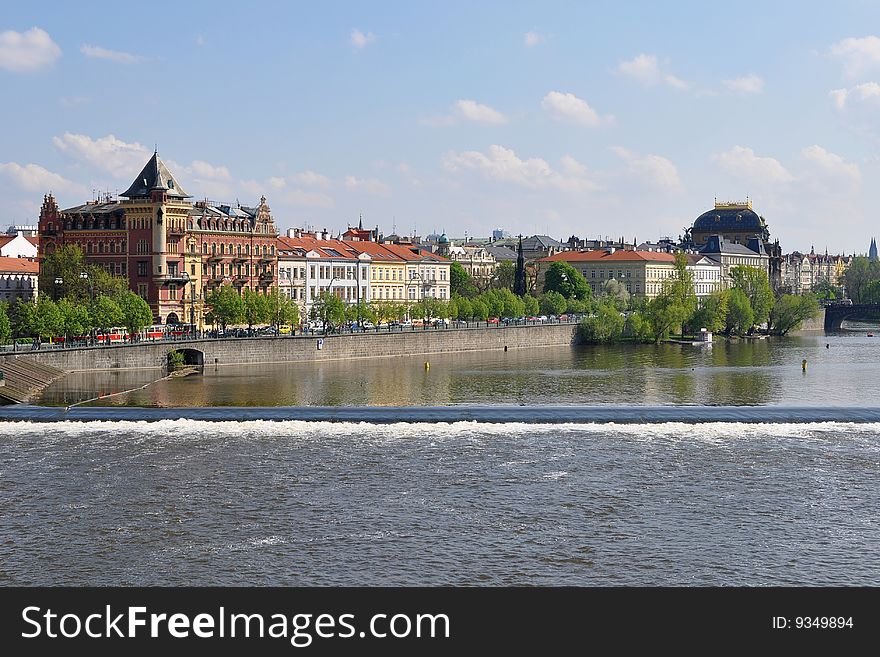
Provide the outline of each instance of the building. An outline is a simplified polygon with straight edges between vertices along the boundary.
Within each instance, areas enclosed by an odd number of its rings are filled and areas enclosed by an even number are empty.
[[[792,294],[801,294],[812,291],[816,285],[822,282],[826,282],[836,287],[842,287],[843,282],[842,277],[852,261],[852,257],[842,255],[816,254],[813,248],[809,254],[803,254],[796,251],[783,257],[782,280],[782,291]]]
[[[450,274],[451,260],[420,247],[388,244],[385,247],[393,254],[405,261],[406,279],[406,302],[415,302],[429,297],[444,300],[451,299],[450,284]]]
[[[693,277],[694,289],[695,294],[698,300],[702,300],[717,291],[723,288],[722,275],[722,268],[719,263],[701,254],[685,254],[688,261],[687,270],[691,272]]]
[[[872,238],[871,243],[869,249],[868,256],[869,260],[874,261],[878,261],[878,250],[875,238]]]
[[[769,260],[762,241],[757,237],[750,238],[746,244],[728,242],[722,235],[715,235],[708,238],[705,245],[700,249],[699,254],[720,266],[722,287],[727,288],[731,286],[730,271],[735,266],[751,266],[768,273]]]
[[[470,244],[456,245],[443,234],[438,241],[438,254],[454,262],[458,262],[462,267],[472,278],[476,286],[483,291],[487,290],[492,282],[498,262],[487,246]]]
[[[14,303],[17,299],[34,300],[38,295],[39,264],[36,260],[14,257],[0,257],[0,300],[9,303]]]
[[[0,237],[0,257],[23,258],[28,258],[35,259],[38,255],[38,238],[34,236],[25,236],[21,231],[12,235],[8,234]]]
[[[568,250],[578,251],[587,250],[596,250],[608,248],[614,248],[620,250],[637,250],[634,239],[632,243],[626,243],[623,236],[615,240],[596,238],[598,239],[582,239],[572,234],[564,244]]]
[[[9,226],[6,232],[6,235],[13,236],[20,233],[27,237],[32,237],[37,238],[39,230],[37,225],[18,225],[14,224]]]
[[[613,247],[607,249],[590,251],[564,252],[539,260],[538,289],[543,290],[543,279],[546,271],[553,262],[561,261],[568,262],[585,277],[594,295],[601,295],[606,282],[612,279],[624,284],[627,291],[634,297],[654,298],[662,289],[663,281],[674,276],[674,256],[668,253],[656,252],[619,250]]]
[[[222,284],[233,285],[240,293],[248,288],[265,295],[276,285],[275,227],[265,197],[253,208],[201,201],[195,204],[155,151],[151,158],[119,200],[108,197],[61,210],[52,194],[45,195],[39,222],[39,256],[43,258],[65,244],[77,244],[83,251],[87,262],[101,266],[109,273],[127,278],[131,289],[148,301],[157,322],[171,324],[193,321],[201,325],[206,295]]]
[[[769,228],[764,218],[754,211],[751,200],[727,202],[720,202],[716,199],[714,208],[703,213],[696,219],[692,227],[687,230],[681,245],[687,250],[701,250],[713,236],[720,235],[726,245],[741,245],[746,247],[756,239],[761,242],[763,255],[767,258],[765,267],[771,287],[776,291],[782,288],[782,250],[778,240],[771,242]]]

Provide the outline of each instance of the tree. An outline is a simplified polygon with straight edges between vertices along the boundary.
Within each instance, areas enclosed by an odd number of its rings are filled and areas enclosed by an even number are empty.
[[[732,281],[732,287],[743,291],[748,299],[754,316],[753,325],[762,324],[768,321],[770,311],[773,305],[774,298],[769,283],[766,271],[756,267],[740,265],[731,268],[729,275]]]
[[[90,332],[92,325],[88,307],[83,304],[75,302],[67,298],[63,298],[57,304],[63,318],[63,334],[67,337],[83,336]]]
[[[369,305],[362,301],[357,302],[359,303],[347,305],[345,309],[345,318],[348,323],[355,322],[361,325],[365,322],[375,323],[377,318],[373,308]]]
[[[344,323],[345,319],[345,305],[343,301],[335,295],[325,290],[315,299],[310,313],[313,320],[322,322],[324,331],[331,330],[335,327]]]
[[[532,295],[527,293],[523,298],[524,308],[525,315],[529,317],[533,317],[539,314],[539,304],[537,299]]]
[[[749,331],[755,322],[755,316],[747,295],[742,289],[738,288],[729,289],[728,300],[728,311],[726,319],[726,329],[729,334],[734,335],[743,335]]]
[[[285,325],[296,326],[299,322],[299,309],[294,300],[283,294],[276,288],[272,288],[270,292],[266,295],[267,315],[269,322],[274,326]]]
[[[398,304],[383,300],[377,300],[369,303],[369,305],[378,323],[385,323],[396,318],[396,307]]]
[[[118,326],[123,323],[123,315],[119,305],[115,300],[108,296],[104,295],[99,295],[92,303],[90,309],[90,315],[93,326],[100,329],[105,333],[112,327]]]
[[[543,315],[558,315],[565,312],[567,305],[565,297],[557,291],[551,291],[544,294],[540,300],[540,309]]]
[[[472,301],[465,297],[453,297],[458,311],[457,318],[463,320],[470,320],[473,316],[473,308]]]
[[[630,299],[630,294],[623,283],[614,279],[608,279],[602,287],[602,294],[603,300],[608,299],[614,306],[617,310],[622,311],[628,307]]]
[[[863,289],[861,293],[862,303],[880,303],[880,280],[874,280],[867,284]]]
[[[664,289],[653,299],[649,302],[644,313],[650,322],[655,344],[667,338],[673,328],[681,327],[690,316],[692,312],[688,305],[682,302],[672,285],[664,285]]]
[[[503,298],[498,290],[492,290],[485,292],[478,297],[484,304],[490,317],[502,317],[504,314],[504,302]]]
[[[488,319],[489,315],[489,311],[484,301],[481,298],[477,298],[471,301],[472,318],[477,321],[484,321]]]
[[[871,261],[867,258],[863,257],[854,257],[848,268],[842,277],[842,282],[849,298],[856,304],[866,302],[865,295],[868,286],[874,281],[880,279],[880,262],[876,261]]]
[[[674,311],[680,318],[676,326],[684,333],[683,325],[694,313],[697,307],[697,299],[694,288],[693,272],[689,270],[687,256],[680,251],[675,254],[673,277],[664,280],[663,291],[669,294],[671,303],[676,307]]]
[[[820,311],[818,301],[812,293],[802,295],[782,295],[776,302],[770,314],[770,320],[771,332],[777,335],[784,335],[800,326],[802,322],[816,317]]]
[[[555,261],[550,266],[545,276],[544,293],[552,291],[558,292],[566,299],[574,297],[582,300],[591,297],[591,290],[585,278],[569,263],[562,261]]]
[[[9,304],[6,302],[0,302],[0,343],[5,344],[8,342],[11,336],[11,325],[8,312],[9,308]]]
[[[267,295],[260,294],[249,288],[244,288],[242,298],[242,319],[247,323],[249,328],[258,324],[265,324],[271,321],[269,310],[269,305]]]
[[[19,298],[11,308],[11,322],[14,336],[36,337],[39,332],[39,328],[37,318],[36,304],[32,302]]]
[[[817,296],[817,298],[827,300],[834,300],[843,296],[843,290],[839,287],[834,285],[827,279],[822,279],[813,286],[812,290]]]
[[[458,294],[462,296],[471,297],[477,295],[477,288],[472,277],[458,261],[452,261],[450,268],[450,290],[452,294]]]
[[[597,304],[594,314],[581,320],[578,330],[581,341],[588,343],[599,343],[616,341],[620,339],[625,325],[625,319],[611,299],[604,299]]]
[[[709,331],[715,333],[724,330],[728,313],[728,304],[729,292],[726,290],[718,290],[704,299],[702,304],[693,315],[689,323],[693,332],[696,333],[705,328]]]
[[[636,341],[646,343],[655,342],[656,338],[651,320],[649,318],[646,305],[643,309],[635,310],[630,314],[628,319],[629,329],[633,337]]]
[[[52,299],[69,298],[75,300],[88,300],[95,296],[104,295],[116,298],[129,288],[126,278],[111,275],[103,267],[93,264],[87,264],[82,250],[78,245],[68,244],[60,247],[51,254],[45,256],[40,267],[40,290]]]
[[[118,306],[122,316],[122,323],[126,328],[131,339],[152,323],[153,319],[153,315],[149,305],[143,298],[131,291],[126,291],[117,300]]]
[[[510,289],[504,288],[496,291],[497,298],[501,301],[502,307],[501,317],[517,318],[525,315],[525,304],[521,298],[515,294]]]
[[[222,285],[210,292],[206,300],[207,305],[211,307],[211,315],[214,323],[218,323],[222,327],[224,332],[228,324],[235,324],[242,320],[244,310],[244,306],[242,298],[231,286],[226,285]]]
[[[493,275],[492,286],[497,289],[505,289],[512,290],[514,283],[516,270],[516,266],[514,262],[509,260],[505,260],[497,264]]]

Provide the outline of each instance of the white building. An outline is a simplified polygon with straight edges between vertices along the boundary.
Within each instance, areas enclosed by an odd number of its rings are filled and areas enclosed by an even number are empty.
[[[36,299],[38,293],[39,264],[34,260],[29,260],[24,258],[0,257],[0,301],[12,303],[21,298],[28,300]]]
[[[17,233],[0,236],[0,257],[23,258],[37,258],[37,249],[38,238],[25,236],[22,231]]]
[[[721,264],[699,254],[686,254],[688,261],[687,270],[691,272],[693,276],[695,294],[699,301],[707,297],[716,291],[722,289],[722,269]]]

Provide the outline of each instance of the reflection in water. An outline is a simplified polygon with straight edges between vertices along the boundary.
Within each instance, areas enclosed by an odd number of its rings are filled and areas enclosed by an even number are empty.
[[[138,391],[100,401],[104,404],[147,406],[275,406],[282,405],[359,406],[480,404],[751,405],[873,405],[880,396],[877,365],[880,360],[880,339],[867,337],[865,332],[714,343],[711,347],[684,344],[557,347],[404,357],[250,366],[209,366],[199,375],[162,381]],[[71,374],[51,386],[44,393],[40,403],[57,404],[95,397],[95,391],[107,392],[137,387],[160,374],[156,370]],[[807,373],[801,371],[801,360],[808,359]]]

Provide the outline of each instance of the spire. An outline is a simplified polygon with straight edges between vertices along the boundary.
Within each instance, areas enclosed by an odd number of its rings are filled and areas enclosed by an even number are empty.
[[[189,194],[180,186],[173,175],[158,155],[156,151],[129,187],[121,196],[129,198],[149,198],[151,190],[167,190],[167,196],[179,198],[190,198]]]
[[[362,215],[362,213],[360,213],[359,216],[359,221],[358,228],[359,230],[363,230]]]
[[[522,240],[522,236],[520,233],[517,252],[517,259],[513,292],[519,296],[523,296],[527,293],[526,286],[526,282],[524,258]]]

